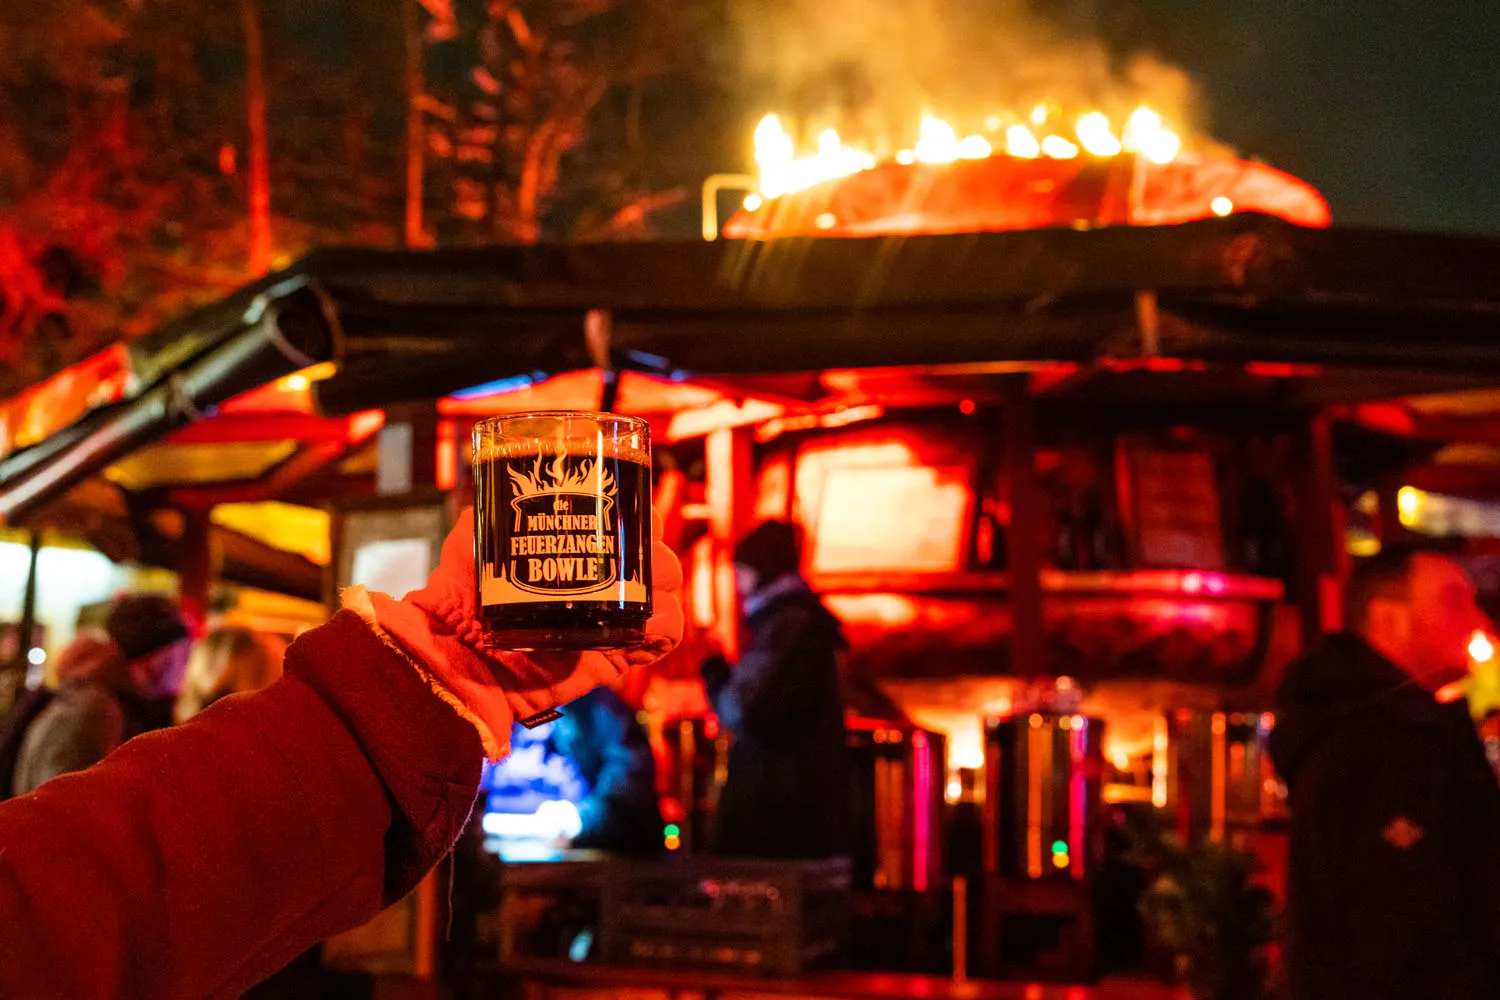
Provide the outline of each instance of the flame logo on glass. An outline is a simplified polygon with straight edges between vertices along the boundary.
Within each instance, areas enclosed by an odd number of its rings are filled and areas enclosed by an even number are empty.
[[[530,466],[506,464],[513,495],[510,502],[514,517],[506,560],[511,584],[521,590],[540,595],[578,595],[594,593],[612,585],[618,579],[620,562],[614,520],[616,479],[603,462],[587,458],[575,461],[560,455],[546,463],[539,455]]]

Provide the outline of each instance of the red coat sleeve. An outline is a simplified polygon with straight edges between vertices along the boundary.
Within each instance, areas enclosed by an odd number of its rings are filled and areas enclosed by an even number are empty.
[[[31,794],[0,804],[0,997],[145,998],[234,997],[327,935],[357,925],[409,890],[450,848],[467,819],[477,794],[483,751],[476,731],[431,692],[409,664],[383,644],[358,618],[346,612],[299,639],[288,652],[286,676],[264,692],[227,699],[183,727],[140,736],[89,770],[59,778]]]

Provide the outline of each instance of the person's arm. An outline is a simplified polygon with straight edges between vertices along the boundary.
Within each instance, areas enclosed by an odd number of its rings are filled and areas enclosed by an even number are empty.
[[[139,736],[94,769],[60,778],[33,793],[0,805],[0,996],[103,998],[235,997],[320,939],[361,922],[401,896],[448,850],[464,824],[477,793],[482,755],[478,732],[435,696],[410,665],[351,614],[303,636],[288,652],[286,677],[265,691],[226,700],[184,727]]]
[[[427,587],[401,602],[354,587],[345,597],[352,611],[305,635],[288,651],[286,676],[264,692],[228,698],[187,725],[134,739],[98,765],[0,805],[0,997],[171,998],[234,997],[328,934],[357,925],[410,889],[452,846],[475,801],[482,757],[503,755],[513,719],[548,710],[614,678],[629,660],[654,661],[681,636],[680,564],[659,542],[653,556],[655,614],[645,627],[653,644],[642,650],[528,656],[485,647],[473,606],[472,521],[466,514],[453,529]]]
[[[722,724],[738,736],[747,730],[764,730],[799,714],[816,694],[818,679],[798,677],[792,668],[793,654],[808,632],[812,616],[804,606],[789,604],[776,608],[763,627],[754,630],[749,646],[728,674],[727,680],[710,693],[713,706]]]

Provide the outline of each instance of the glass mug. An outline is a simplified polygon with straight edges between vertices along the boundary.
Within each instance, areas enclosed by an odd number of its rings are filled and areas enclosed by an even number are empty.
[[[645,644],[644,624],[651,615],[651,449],[648,423],[638,418],[582,411],[548,411],[499,416],[480,421],[473,430],[475,562],[479,616],[487,644],[494,648],[582,650],[628,648]]]

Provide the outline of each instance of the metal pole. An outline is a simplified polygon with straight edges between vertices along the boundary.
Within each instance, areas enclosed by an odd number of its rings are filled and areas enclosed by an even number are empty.
[[[702,190],[702,236],[707,241],[716,241],[719,236],[719,225],[717,197],[720,191],[726,189],[754,192],[758,190],[759,182],[754,176],[740,174],[717,174],[709,177],[704,183]]]
[[[29,555],[28,572],[23,597],[16,658],[13,668],[18,670],[24,675],[26,671],[36,623],[36,604],[40,550],[42,546],[42,532],[38,529],[33,529],[29,536]]]

